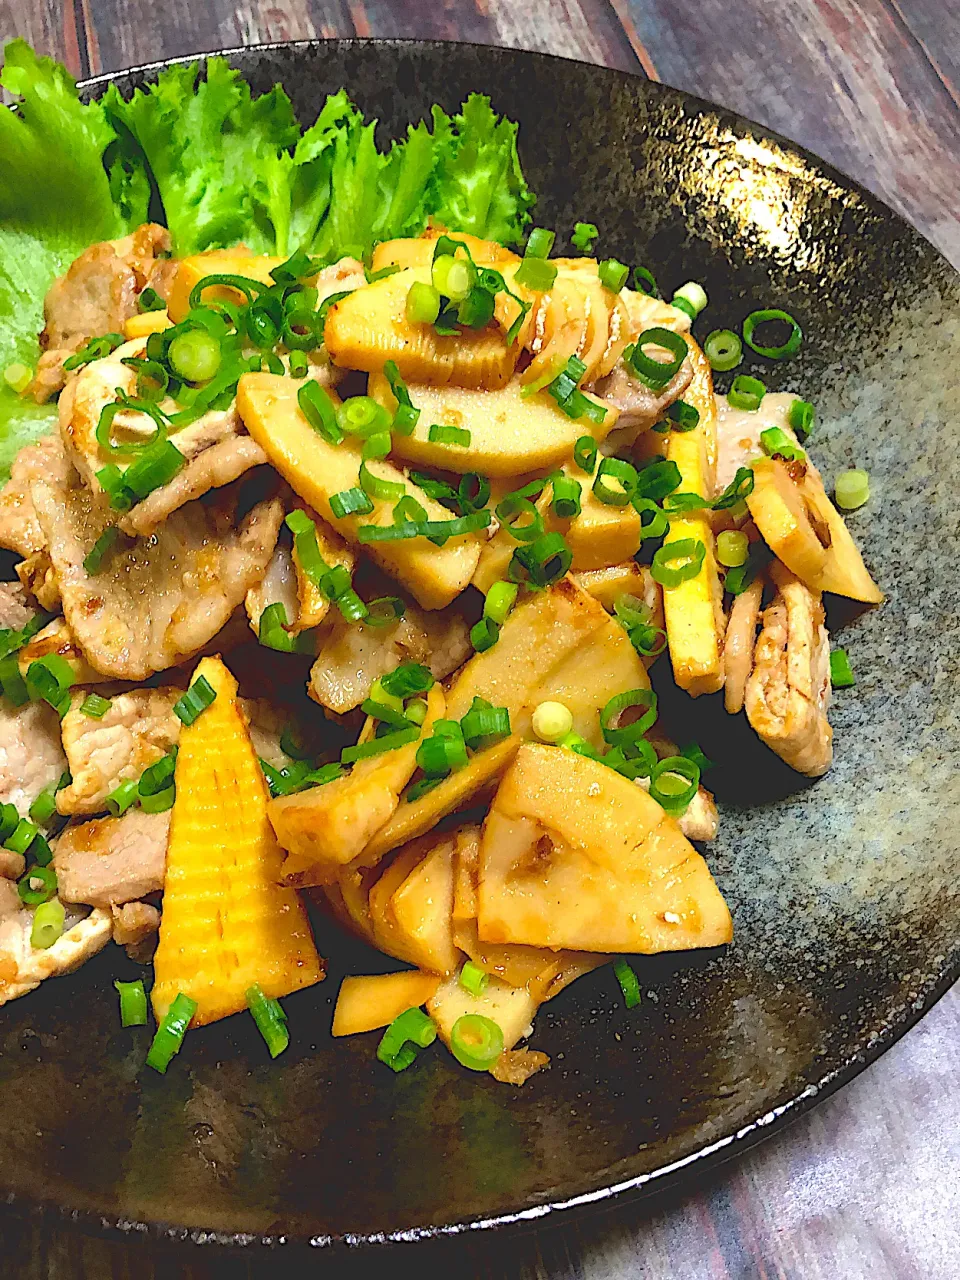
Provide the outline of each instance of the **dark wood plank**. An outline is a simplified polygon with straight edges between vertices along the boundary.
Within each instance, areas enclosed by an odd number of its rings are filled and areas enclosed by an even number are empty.
[[[960,225],[956,192],[960,189],[960,107],[922,45],[887,0],[783,0],[774,7],[761,3],[738,4],[734,22],[730,4],[687,0],[612,0],[639,49],[649,50],[662,80],[727,105],[799,141],[862,182],[902,212],[956,262],[960,262]],[[904,14],[926,16],[924,28],[927,44],[938,49],[935,27],[944,13],[955,28],[960,19],[958,0],[928,0],[915,6],[908,0],[897,0]]]
[[[465,40],[536,49],[580,58],[627,70],[637,70],[636,56],[607,0],[561,0],[540,6],[517,5],[513,0],[438,0],[409,0],[405,3],[388,0],[288,0],[282,5],[265,6],[253,0],[210,0],[202,5],[178,0],[157,7],[133,6],[124,0],[82,0],[90,46],[90,64],[94,71],[109,70],[153,59],[257,41],[357,35],[362,36]]]
[[[72,0],[0,0],[0,37],[4,42],[16,36],[24,38],[39,52],[52,56],[63,62],[74,76],[79,77],[86,73],[86,41],[78,39],[78,28]]]
[[[955,102],[960,106],[960,3],[956,0],[886,0],[900,21],[918,43]]]

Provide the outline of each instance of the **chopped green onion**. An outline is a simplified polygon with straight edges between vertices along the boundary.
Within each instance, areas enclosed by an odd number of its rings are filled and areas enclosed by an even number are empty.
[[[698,282],[690,281],[681,286],[673,295],[672,303],[675,307],[685,303],[681,308],[691,315],[691,319],[696,319],[709,303],[705,290]]]
[[[506,495],[495,509],[495,513],[503,528],[518,542],[527,543],[533,542],[543,533],[544,527],[543,515],[528,498],[521,496],[515,492]],[[527,523],[520,524],[520,517],[527,517]]]
[[[485,652],[491,648],[498,642],[500,633],[500,625],[491,618],[484,616],[471,627],[469,635],[471,644],[475,651],[479,653]]]
[[[203,306],[203,294],[208,288],[219,287],[233,288],[243,294],[248,304],[252,302],[269,287],[253,278],[236,274],[214,273],[204,277],[194,286],[189,295],[188,305],[191,310]]]
[[[119,995],[121,1023],[122,1027],[147,1025],[147,999],[142,979],[128,982],[115,981],[114,985]]]
[[[532,718],[532,728],[535,735],[542,741],[550,743],[558,743],[572,731],[574,722],[572,713],[566,705],[558,701],[547,700],[536,705]]]
[[[623,747],[614,747],[598,758],[600,762],[613,769],[631,780],[635,780],[640,777],[649,777],[657,762],[656,753],[650,743],[643,739]]]
[[[706,551],[703,542],[697,539],[688,538],[665,544],[655,552],[651,566],[651,573],[655,581],[667,588],[671,588],[697,576],[704,562]]]
[[[188,726],[192,725],[201,713],[216,700],[216,692],[204,676],[199,676],[189,687],[186,693],[181,696],[175,703],[173,709],[175,713],[184,725]]]
[[[710,333],[704,343],[703,349],[712,369],[718,372],[728,371],[738,366],[742,360],[742,343],[740,337],[734,332],[728,329],[720,329]]]
[[[787,416],[788,424],[798,435],[802,439],[809,435],[815,425],[816,417],[816,411],[813,404],[798,398],[791,403]]]
[[[63,367],[67,371],[72,371],[96,360],[106,357],[123,344],[124,340],[123,335],[116,333],[110,333],[95,338],[65,361]]]
[[[75,680],[75,674],[68,661],[58,654],[49,654],[30,663],[26,675],[26,685],[31,697],[44,700],[62,715],[69,705],[69,692]]]
[[[491,491],[490,481],[487,477],[475,472],[468,472],[463,475],[458,485],[457,494],[459,505],[464,514],[472,514],[484,508],[489,500]]]
[[[662,327],[653,327],[640,334],[635,343],[627,347],[623,353],[624,363],[636,377],[654,390],[658,390],[666,386],[681,368],[689,350],[686,342],[681,335]],[[666,362],[647,355],[644,349],[647,345],[667,350],[672,358]]]
[[[566,416],[574,420],[585,417],[596,424],[601,424],[606,420],[607,410],[605,406],[592,400],[579,389],[579,383],[586,372],[586,365],[575,355],[570,357],[563,369],[547,386],[547,392],[557,403]]]
[[[221,345],[211,334],[202,329],[192,329],[180,334],[172,340],[167,351],[167,356],[170,366],[177,375],[190,382],[206,382],[218,372],[222,358]]]
[[[530,231],[524,251],[524,259],[546,259],[552,250],[557,235],[553,230],[537,227]]]
[[[650,794],[670,816],[679,817],[687,808],[690,802],[697,793],[700,777],[700,769],[694,761],[684,756],[673,756],[659,761],[650,774]]]
[[[432,424],[428,430],[428,441],[437,443],[458,445],[464,447],[469,447],[471,443],[471,434],[469,430],[446,424]]]
[[[308,373],[309,367],[309,362],[306,355],[302,351],[294,349],[289,354],[288,364],[290,376],[296,378],[304,377]]]
[[[531,544],[517,548],[512,557],[509,570],[515,581],[521,569],[536,588],[550,586],[561,578],[569,571],[574,555],[560,532],[553,532],[543,535]]]
[[[379,679],[384,690],[392,696],[403,699],[415,695],[426,693],[432,688],[435,682],[433,675],[426,666],[413,662],[404,662]]]
[[[22,393],[32,380],[33,373],[30,367],[20,362],[13,362],[4,369],[3,376],[4,382],[14,391],[18,394]]]
[[[344,433],[364,437],[388,431],[391,425],[391,419],[388,411],[369,396],[365,395],[351,396],[342,402],[336,411],[338,424]]]
[[[273,1059],[279,1056],[289,1045],[289,1031],[287,1025],[287,1017],[277,999],[267,997],[259,984],[255,983],[245,991],[245,996],[248,1007]]]
[[[293,535],[295,552],[300,567],[314,585],[320,589],[325,574],[329,573],[329,567],[320,554],[315,524],[302,509],[296,508],[285,517],[285,523]]]
[[[387,1028],[377,1047],[377,1059],[399,1073],[411,1065],[420,1049],[426,1048],[435,1041],[437,1033],[436,1024],[418,1008],[411,1008],[398,1016]]]
[[[553,264],[536,257],[528,256],[524,258],[516,272],[514,278],[515,283],[534,292],[548,292],[554,285],[557,274],[557,267]]]
[[[389,264],[375,271],[365,269],[366,278],[368,283],[375,283],[380,280],[388,278],[401,270],[399,264]]]
[[[176,786],[170,786],[155,794],[147,796],[140,796],[140,806],[145,813],[156,813],[165,812],[172,808],[176,799]]]
[[[731,568],[727,570],[724,580],[724,590],[735,596],[741,594],[753,582],[766,559],[767,554],[762,544],[758,543],[753,546],[744,565]]]
[[[33,854],[33,845],[38,839],[43,840],[35,823],[26,818],[18,819],[17,825],[13,833],[6,838],[4,847],[11,851],[22,855]],[[49,863],[50,858],[42,853],[36,857],[36,861],[42,865]],[[44,839],[43,844],[47,844]]]
[[[410,785],[405,794],[405,799],[407,803],[413,803],[424,795],[438,786],[443,781],[443,777],[428,777],[424,776],[414,783]]]
[[[615,259],[608,259],[599,263],[598,274],[601,285],[615,293],[619,293],[626,283],[629,275],[629,267]]]
[[[599,234],[598,228],[595,224],[577,221],[570,241],[582,254],[589,254]]]
[[[680,754],[695,763],[700,771],[701,776],[706,772],[714,767],[713,761],[708,758],[696,742],[690,742],[680,750]]]
[[[434,726],[432,735],[421,742],[417,752],[416,760],[417,764],[427,776],[444,776],[467,765],[468,761],[467,748],[458,723],[454,721],[445,722],[439,720]],[[449,735],[444,731],[447,725],[455,725],[457,732],[456,736]]]
[[[734,379],[727,397],[728,402],[732,408],[748,411],[757,411],[766,393],[765,384],[760,380],[748,375],[738,375]]]
[[[368,495],[362,488],[356,487],[333,494],[330,499],[330,507],[335,518],[342,519],[352,515],[369,515],[374,509],[373,504]]]
[[[27,906],[38,906],[52,899],[57,894],[57,878],[53,867],[48,865],[36,865],[30,867],[18,883],[18,894],[22,902]]]
[[[830,654],[830,673],[831,685],[835,688],[852,687],[855,683],[855,679],[847,652],[842,648],[836,648]]]
[[[366,606],[367,614],[364,620],[368,626],[378,628],[392,625],[402,619],[406,611],[406,604],[401,598],[394,596],[384,596],[370,601]]]
[[[96,442],[104,452],[114,456],[123,456],[131,454],[141,453],[164,440],[167,428],[166,419],[158,406],[146,400],[129,398],[124,396],[103,406],[95,433]],[[140,412],[151,418],[156,428],[154,434],[147,438],[129,440],[118,443],[113,441],[111,433],[114,420],[121,411]]]
[[[333,402],[327,392],[314,380],[309,380],[299,388],[297,397],[299,407],[310,426],[331,444],[338,445],[344,440],[344,433],[339,424]]]
[[[21,820],[16,806],[11,803],[0,803],[0,845],[6,846],[6,841],[16,830]]]
[[[95,472],[95,478],[109,498],[111,508],[123,511],[129,510],[135,502],[135,497],[125,484],[123,474],[115,464],[111,463]],[[90,564],[98,563],[95,556]],[[89,554],[93,556],[96,547]]]
[[[742,531],[726,530],[717,535],[717,561],[726,568],[735,568],[744,565],[747,560],[749,549],[748,538]]]
[[[154,288],[148,286],[141,291],[137,300],[138,310],[141,314],[166,310],[167,303]]]
[[[458,305],[456,314],[458,323],[476,329],[485,327],[493,317],[495,306],[494,294],[476,285]]]
[[[477,271],[472,262],[446,254],[434,258],[432,266],[432,283],[439,293],[454,302],[460,302],[465,298],[477,281]]]
[[[401,376],[397,364],[392,360],[387,360],[384,365],[383,371],[397,404],[392,424],[391,430],[402,436],[407,436],[411,434],[420,416],[420,409],[413,407],[407,386]]]
[[[402,700],[386,693],[380,680],[375,680],[370,689],[368,697],[361,702],[361,709],[364,714],[395,728],[406,729],[410,727],[410,723],[404,716]]]
[[[790,461],[805,461],[806,455],[781,428],[773,427],[760,432],[760,442],[764,452],[771,456],[778,456]]]
[[[15,707],[20,707],[29,701],[30,696],[25,682],[21,674],[16,653],[10,653],[0,661],[0,687],[2,687],[4,697]]]
[[[29,809],[29,817],[35,824],[44,825],[56,814],[56,794],[57,788],[56,784],[50,784],[41,791],[32,802]]]
[[[746,499],[753,491],[755,484],[755,478],[752,470],[747,467],[739,467],[733,480],[713,502],[713,510],[727,510],[735,507]]]
[[[312,653],[314,647],[312,638],[308,632],[296,634],[288,630],[285,604],[281,602],[274,602],[262,610],[259,620],[258,631],[258,641],[263,646],[279,652],[290,653]],[[342,608],[341,601],[342,597],[337,597],[338,608]],[[176,704],[173,710],[177,711]]]
[[[155,490],[172,480],[185,464],[185,457],[170,440],[163,440],[154,445],[123,473],[122,479],[124,487],[132,494],[135,500],[141,500]]]
[[[116,817],[120,817],[138,801],[138,783],[134,780],[125,780],[118,785],[106,798],[104,803],[111,814]]]
[[[462,988],[475,997],[479,997],[486,988],[489,982],[489,975],[472,961],[466,960],[463,965],[458,978],[459,984]]]
[[[485,617],[502,626],[516,601],[519,589],[515,583],[500,580],[493,583],[486,594],[483,613]]]
[[[83,560],[83,566],[86,572],[92,576],[100,572],[104,561],[121,537],[119,529],[115,526],[109,526],[98,537],[91,550]]]
[[[316,312],[306,307],[296,307],[286,313],[281,329],[280,339],[287,351],[301,353],[314,350],[319,346],[322,339],[317,327]]]
[[[676,492],[666,496],[663,500],[663,511],[671,516],[693,511],[702,510],[711,508],[711,503],[696,493]]]
[[[31,946],[37,949],[48,949],[63,935],[65,918],[65,908],[59,900],[55,898],[37,906],[34,915],[30,938]]]
[[[636,490],[638,480],[637,471],[630,463],[614,457],[604,457],[600,464],[592,487],[594,495],[602,504],[620,507],[627,506]]]
[[[154,764],[145,769],[140,777],[138,785],[138,793],[141,800],[161,794],[169,788],[174,779],[176,763],[176,755],[171,751]]]
[[[405,706],[404,713],[407,720],[416,725],[422,725],[425,721],[428,710],[428,705],[425,699],[419,698],[412,698]]]
[[[600,726],[604,739],[609,745],[623,747],[635,744],[655,723],[657,716],[657,695],[653,690],[638,688],[617,694],[607,702],[600,714]],[[645,709],[641,717],[626,725],[622,725],[621,720],[624,713],[637,707]]]
[[[623,994],[625,1007],[631,1009],[639,1005],[641,1001],[640,985],[635,971],[625,959],[619,957],[613,964],[614,972]]]
[[[573,458],[576,465],[586,473],[592,475],[595,470],[598,447],[594,437],[587,435],[579,437],[574,446]]]
[[[551,508],[555,516],[560,519],[571,519],[581,514],[582,485],[576,480],[557,471],[551,478],[552,496]]]
[[[511,731],[510,717],[508,708],[502,706],[496,707],[480,697],[474,697],[470,710],[461,718],[460,725],[464,741],[469,748],[474,751],[483,750],[509,736]]]
[[[488,1070],[500,1056],[504,1047],[503,1033],[497,1023],[481,1015],[466,1014],[458,1018],[451,1031],[450,1047],[453,1054],[461,1064],[471,1070],[482,1071]]]
[[[426,324],[434,324],[440,312],[441,299],[439,291],[431,284],[423,282],[414,282],[408,292],[405,305],[405,314],[407,322],[411,324],[421,323]]]
[[[651,272],[644,267],[638,266],[633,269],[633,285],[634,289],[646,295],[658,299],[662,296],[656,281]]]
[[[165,1073],[174,1056],[180,1051],[186,1031],[198,1007],[197,1002],[179,991],[157,1031],[146,1059],[146,1064],[161,1073]]]
[[[405,492],[405,485],[403,481],[392,481],[382,476],[377,475],[370,471],[368,464],[369,458],[365,456],[362,461],[359,471],[360,487],[367,496],[373,499],[384,501],[388,501],[402,497]],[[372,437],[365,442],[363,452],[367,455],[369,446],[381,437]],[[378,448],[370,452],[377,456],[385,456]],[[384,433],[385,438],[389,447],[389,436]]]
[[[870,498],[869,475],[867,471],[860,469],[851,469],[838,474],[835,483],[835,494],[838,507],[844,510],[855,510],[862,507]]]
[[[788,313],[779,309],[765,309],[753,312],[744,320],[742,329],[744,340],[751,349],[761,356],[773,359],[780,359],[792,356],[799,350],[802,340],[802,330],[796,320]],[[774,347],[760,345],[754,339],[754,334],[757,327],[772,322],[787,324],[790,328],[790,333],[785,343]]]
[[[419,737],[419,729],[416,725],[409,728],[391,733],[364,743],[345,748],[341,753],[341,763],[345,765],[354,763],[360,760],[372,758],[396,749],[413,742]]]
[[[288,259],[270,271],[271,278],[278,284],[292,284],[316,276],[324,264],[322,258],[311,258],[301,249],[297,249]]]

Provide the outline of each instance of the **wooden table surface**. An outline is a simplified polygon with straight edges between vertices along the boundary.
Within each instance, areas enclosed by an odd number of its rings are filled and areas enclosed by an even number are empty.
[[[0,35],[23,36],[82,76],[168,56],[270,40],[352,35],[460,39],[550,51],[650,76],[722,103],[795,139],[863,182],[923,231],[959,267],[960,261],[960,0],[517,0],[160,0],[0,0]],[[464,1280],[482,1276],[593,1280],[956,1280],[960,1273],[960,1017],[956,987],[900,1044],[838,1095],[745,1158],[715,1171],[682,1195],[582,1218],[557,1229],[505,1239],[464,1241],[454,1252],[419,1263],[427,1277],[449,1268]],[[0,1277],[22,1280],[120,1280],[225,1280],[294,1274],[279,1262],[261,1270],[243,1262],[224,1267],[146,1256],[138,1249],[0,1222]],[[351,1274],[382,1274],[394,1260],[350,1267]],[[309,1273],[335,1271],[321,1258]]]

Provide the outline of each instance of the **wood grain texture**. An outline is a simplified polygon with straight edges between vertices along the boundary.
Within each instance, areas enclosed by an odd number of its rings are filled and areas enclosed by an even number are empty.
[[[638,49],[650,50],[657,74],[666,82],[727,105],[799,141],[863,183],[916,223],[951,259],[960,263],[960,225],[956,192],[960,189],[960,112],[955,75],[960,54],[960,5],[954,0],[781,0],[775,5],[752,3],[737,5],[737,21],[731,21],[731,6],[721,3],[677,4],[676,0],[612,0]]]
[[[647,74],[736,108],[819,152],[887,199],[960,263],[960,0],[741,0],[533,0],[280,0],[276,4],[225,0],[0,0],[0,36],[23,35],[42,51],[64,59],[74,74],[255,41],[356,34],[469,40],[545,50]],[[738,1163],[715,1170],[681,1195],[635,1205],[518,1237],[472,1240],[420,1264],[427,1276],[453,1270],[465,1280],[511,1276],[523,1280],[931,1280],[955,1280],[960,1273],[960,1144],[950,1103],[959,1089],[960,997],[956,988],[888,1055],[834,1098]],[[390,1262],[297,1266],[183,1259],[0,1220],[0,1276],[32,1280],[270,1280],[308,1275],[383,1275]]]

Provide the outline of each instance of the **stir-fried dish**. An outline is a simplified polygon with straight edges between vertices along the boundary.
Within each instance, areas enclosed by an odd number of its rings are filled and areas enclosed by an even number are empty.
[[[828,648],[824,592],[875,605],[882,599],[806,446],[814,407],[742,373],[719,395],[713,373],[733,373],[748,350],[772,366],[800,348],[800,325],[782,309],[752,310],[741,329],[692,336],[709,299],[692,281],[663,299],[650,272],[595,253],[597,227],[534,228],[513,127],[478,96],[384,152],[342,92],[302,137],[280,88],[258,100],[225,64],[173,69],[134,97],[81,106],[63,71],[12,46],[3,83],[23,98],[0,129],[0,149],[42,135],[51,96],[93,149],[71,157],[89,206],[96,178],[118,234],[55,243],[40,193],[0,191],[7,311],[24,329],[4,373],[3,434],[16,445],[0,500],[0,537],[11,579],[0,586],[0,1005],[72,970],[113,940],[145,969],[118,985],[123,1025],[158,1021],[147,1064],[164,1072],[190,1028],[250,1010],[275,1057],[292,1034],[280,999],[323,979],[326,943],[345,928],[403,966],[343,981],[333,1019],[334,1037],[385,1029],[376,1053],[398,1071],[438,1037],[464,1066],[519,1085],[548,1061],[525,1041],[538,1007],[586,972],[611,961],[628,1008],[641,1001],[640,977],[626,957],[730,943],[732,918],[697,843],[713,840],[719,823],[702,750],[669,740],[647,672],[654,662],[689,696],[716,695],[796,772],[817,777],[831,766],[830,687],[853,681],[845,652]],[[867,501],[868,476],[850,471],[836,480],[838,505],[851,510]],[[43,282],[43,330],[9,304]],[[16,285],[14,242],[41,264]],[[238,160],[227,141],[259,130],[254,151]],[[110,222],[80,213],[78,236]]]

